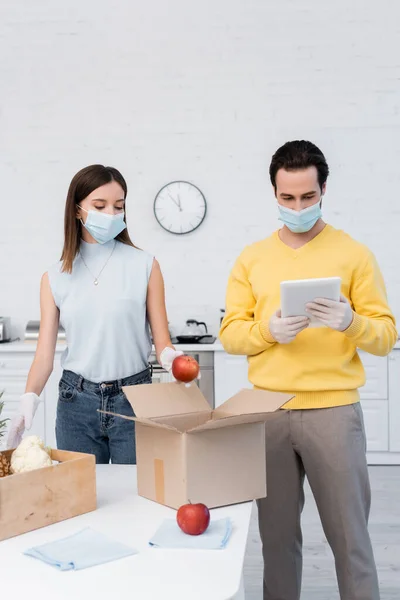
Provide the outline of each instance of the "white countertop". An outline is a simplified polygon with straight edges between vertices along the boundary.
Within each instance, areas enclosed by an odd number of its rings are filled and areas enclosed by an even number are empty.
[[[3,352],[30,353],[35,352],[36,346],[36,342],[27,342],[15,341],[17,342],[4,343],[0,343],[0,353]],[[221,343],[218,340],[212,344],[175,344],[176,349],[182,350],[184,352],[198,352],[203,351],[211,352],[224,351]],[[66,349],[66,344],[61,342],[56,345],[56,352],[62,352]]]
[[[198,352],[202,351],[215,352],[223,352],[224,348],[218,340],[212,344],[175,344],[176,349],[182,350],[184,352]],[[4,352],[29,353],[34,352],[36,348],[36,342],[19,342],[0,343],[0,353]],[[56,352],[63,352],[66,346],[65,343],[58,343],[56,347]],[[394,349],[400,349],[400,339],[395,343]]]
[[[252,506],[252,502],[211,510],[211,518],[215,519],[229,516],[233,523],[233,532],[226,548],[222,550],[172,550],[153,548],[148,545],[149,540],[165,518],[175,518],[176,511],[137,496],[136,479],[136,467],[123,465],[97,465],[97,484],[98,506],[96,511],[0,542],[1,585],[8,597],[15,596],[32,600],[93,600],[107,600],[117,597],[123,600],[153,600],[160,598],[175,600],[223,600],[244,598],[241,579]],[[90,527],[138,550],[136,555],[102,565],[78,571],[59,572],[55,568],[22,554],[25,549],[71,535],[85,527]]]

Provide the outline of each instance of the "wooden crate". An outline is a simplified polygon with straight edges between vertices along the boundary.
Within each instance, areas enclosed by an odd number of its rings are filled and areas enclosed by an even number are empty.
[[[57,464],[25,473],[15,474],[0,479],[0,541],[82,514],[92,511],[96,509],[96,469],[94,455],[57,450],[51,450],[51,457]],[[11,457],[12,450],[7,450],[3,453]]]

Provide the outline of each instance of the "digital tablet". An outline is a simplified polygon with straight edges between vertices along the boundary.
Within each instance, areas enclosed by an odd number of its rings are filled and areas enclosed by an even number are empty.
[[[297,280],[282,281],[280,285],[281,297],[281,317],[302,316],[311,316],[306,314],[306,304],[318,298],[324,298],[336,301],[340,301],[341,285],[341,277],[331,277],[327,278],[320,278]],[[311,318],[310,327],[320,327],[324,324],[317,319]]]

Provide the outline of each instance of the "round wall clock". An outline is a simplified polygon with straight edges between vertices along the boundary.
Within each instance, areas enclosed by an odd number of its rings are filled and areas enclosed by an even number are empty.
[[[174,181],[164,186],[158,193],[154,202],[154,214],[159,224],[167,231],[171,233],[180,235],[189,233],[197,229],[204,220],[207,210],[207,206],[205,198],[202,192],[194,185],[185,181]]]

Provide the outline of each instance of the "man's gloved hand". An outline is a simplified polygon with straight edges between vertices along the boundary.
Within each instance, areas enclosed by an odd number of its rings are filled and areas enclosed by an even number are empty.
[[[8,435],[7,446],[9,449],[17,447],[21,441],[25,430],[29,430],[31,427],[37,409],[41,399],[34,393],[25,393],[20,397],[18,413],[12,419]]]
[[[354,314],[349,303],[345,297],[341,294],[339,302],[321,298],[316,298],[313,302],[306,304],[307,311],[315,318],[316,318],[328,327],[337,331],[345,331],[352,323]]]
[[[309,318],[303,316],[282,318],[280,309],[271,318],[269,322],[269,330],[273,338],[280,344],[287,344],[293,341],[299,333],[308,327],[310,320]]]
[[[169,347],[167,347],[161,352],[160,357],[160,363],[163,369],[164,369],[169,372],[171,371],[173,361],[179,356],[183,355],[183,351],[178,351],[173,348]]]

